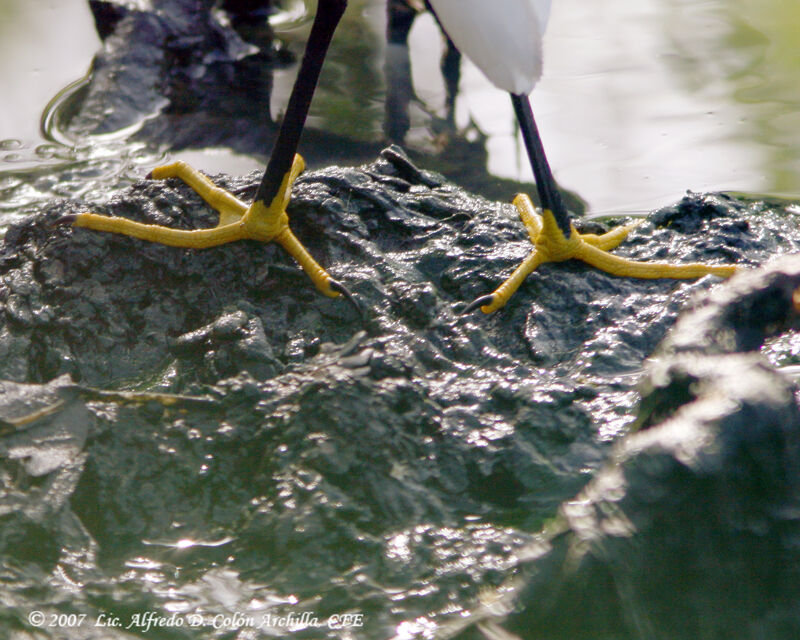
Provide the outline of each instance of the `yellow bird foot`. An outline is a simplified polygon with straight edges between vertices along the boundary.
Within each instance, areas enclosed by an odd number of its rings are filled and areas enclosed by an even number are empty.
[[[535,270],[540,264],[575,259],[581,260],[603,271],[617,276],[647,279],[669,278],[682,279],[696,278],[711,274],[723,277],[730,277],[738,268],[734,265],[710,265],[698,263],[678,264],[651,262],[640,262],[613,255],[608,251],[619,245],[639,223],[624,225],[602,235],[579,234],[571,224],[568,239],[559,228],[551,211],[544,210],[541,216],[536,213],[533,204],[526,194],[518,194],[513,201],[527,230],[534,249],[506,281],[491,294],[479,298],[467,306],[462,313],[469,313],[480,307],[485,314],[491,313],[503,307],[529,274]]]
[[[148,241],[176,247],[200,249],[216,246],[243,239],[252,239],[264,242],[277,242],[295,259],[321,293],[330,297],[338,297],[341,293],[358,309],[357,304],[348,290],[328,274],[314,259],[290,230],[286,211],[291,195],[292,185],[306,166],[300,155],[295,155],[291,168],[284,177],[279,190],[269,206],[258,200],[248,206],[230,193],[218,187],[207,177],[183,162],[179,161],[153,169],[151,176],[156,179],[178,178],[188,185],[207,203],[219,213],[219,222],[214,228],[194,230],[175,229],[159,225],[139,223],[125,218],[105,216],[93,213],[83,213],[67,217],[73,226],[121,234]]]

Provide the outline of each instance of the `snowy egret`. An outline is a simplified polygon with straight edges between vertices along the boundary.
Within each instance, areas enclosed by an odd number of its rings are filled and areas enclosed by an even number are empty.
[[[479,307],[487,314],[505,305],[524,280],[536,267],[545,262],[578,259],[614,275],[642,278],[694,278],[709,274],[725,277],[731,276],[737,267],[730,265],[644,263],[621,258],[608,252],[621,243],[636,224],[621,226],[603,235],[579,234],[571,223],[547,160],[528,97],[542,74],[542,42],[551,9],[552,0],[429,0],[441,26],[459,50],[471,60],[495,86],[509,93],[532,167],[542,212],[537,214],[530,199],[524,194],[517,195],[514,202],[535,248],[506,281],[491,294],[477,299],[465,308],[464,313],[468,313]]]
[[[723,265],[644,263],[631,261],[607,253],[624,239],[633,225],[620,227],[604,235],[579,234],[571,223],[547,161],[528,98],[542,71],[542,40],[551,8],[551,0],[428,0],[444,30],[459,49],[477,65],[493,83],[510,94],[532,165],[542,211],[539,216],[527,195],[518,195],[514,201],[535,248],[528,257],[499,288],[467,306],[466,313],[480,306],[486,314],[503,306],[524,280],[540,263],[576,258],[615,275],[645,278],[694,278],[711,273],[722,276],[732,275],[736,266]],[[117,233],[177,247],[206,248],[246,238],[279,243],[294,257],[322,293],[333,298],[342,294],[356,304],[347,289],[332,277],[315,261],[290,230],[286,210],[294,181],[305,166],[296,150],[328,47],[348,0],[320,0],[304,54],[274,148],[253,202],[249,206],[213,184],[210,180],[181,161],[153,169],[152,176],[158,179],[178,177],[194,189],[207,203],[219,211],[219,223],[215,228],[189,231],[135,222],[127,219],[86,213],[68,217],[74,226]]]

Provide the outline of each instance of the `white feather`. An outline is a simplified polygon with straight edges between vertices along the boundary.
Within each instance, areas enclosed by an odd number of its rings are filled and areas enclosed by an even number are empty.
[[[460,51],[464,54],[499,88],[511,93],[528,95],[542,74],[542,39],[550,12],[551,0],[429,0],[444,29]]]

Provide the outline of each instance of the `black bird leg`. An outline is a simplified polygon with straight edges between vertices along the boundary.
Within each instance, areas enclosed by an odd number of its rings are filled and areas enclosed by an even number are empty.
[[[541,206],[541,214],[537,213],[529,197],[524,194],[517,195],[513,201],[528,232],[530,240],[534,247],[528,256],[493,293],[479,298],[466,306],[462,313],[469,313],[480,307],[484,313],[490,313],[504,306],[528,275],[542,263],[578,259],[610,274],[619,276],[650,279],[665,278],[696,278],[711,274],[727,278],[735,272],[736,265],[709,265],[697,263],[681,264],[639,262],[619,257],[608,252],[621,243],[638,223],[620,226],[603,235],[579,234],[572,225],[548,163],[527,96],[511,94],[511,98],[531,163]]]
[[[218,225],[212,229],[182,230],[135,222],[128,219],[83,213],[71,219],[74,226],[123,234],[149,241],[180,247],[205,248],[243,239],[253,239],[265,242],[275,241],[285,248],[297,261],[321,292],[332,298],[342,294],[353,303],[353,296],[315,261],[290,230],[286,210],[291,194],[292,184],[304,168],[304,162],[296,152],[324,60],[334,33],[347,5],[347,0],[319,0],[308,43],[270,159],[254,200],[249,206],[213,184],[207,177],[180,161],[154,169],[151,175],[157,179],[176,177],[183,180],[220,214]]]

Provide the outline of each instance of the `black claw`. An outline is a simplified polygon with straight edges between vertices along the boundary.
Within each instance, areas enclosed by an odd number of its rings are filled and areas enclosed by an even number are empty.
[[[334,279],[330,279],[328,282],[330,288],[344,296],[347,301],[353,306],[362,320],[364,316],[362,309],[355,297],[344,285]]]
[[[460,315],[467,315],[471,313],[480,307],[490,304],[494,301],[494,294],[489,294],[480,297],[475,300],[466,306],[460,313]]]
[[[77,214],[65,214],[55,219],[52,224],[53,226],[68,225],[72,225],[77,218]]]

